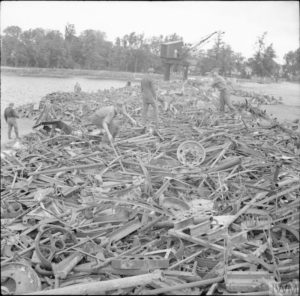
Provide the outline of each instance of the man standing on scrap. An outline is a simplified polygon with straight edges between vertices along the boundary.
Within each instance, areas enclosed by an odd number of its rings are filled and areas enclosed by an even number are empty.
[[[153,73],[154,69],[149,67],[148,71],[148,75],[145,76],[141,81],[141,89],[143,106],[142,113],[142,119],[144,124],[146,125],[147,123],[147,116],[149,105],[151,105],[153,109],[154,113],[155,124],[157,127],[158,121],[158,111],[156,103],[156,96],[152,77],[151,73]]]
[[[78,94],[81,92],[81,87],[79,83],[77,81],[74,87],[74,91],[77,95]]]
[[[214,68],[211,73],[214,79],[212,86],[213,88],[217,88],[220,92],[220,111],[224,113],[225,107],[226,104],[231,111],[235,111],[235,109],[232,105],[230,100],[230,96],[226,81],[225,80],[223,77],[218,74],[218,68]]]
[[[17,139],[20,139],[18,131],[18,127],[17,123],[16,118],[20,118],[19,117],[16,112],[13,108],[14,107],[14,103],[10,103],[9,105],[10,106],[5,109],[4,114],[5,121],[7,122],[8,126],[8,138],[11,139],[11,132],[13,127],[14,127],[14,131]]]
[[[95,125],[99,128],[105,130],[106,134],[106,136],[110,142],[116,137],[120,129],[120,122],[115,119],[118,114],[122,114],[128,118],[134,126],[135,124],[136,126],[136,121],[127,113],[125,105],[121,103],[117,103],[117,105],[115,106],[109,106],[103,107],[97,111],[91,116],[88,119],[89,123],[85,124],[85,126],[91,125]],[[106,138],[103,140],[106,141]]]

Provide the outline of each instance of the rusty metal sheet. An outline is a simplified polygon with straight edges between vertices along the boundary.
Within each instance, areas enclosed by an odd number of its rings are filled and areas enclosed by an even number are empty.
[[[134,256],[122,257],[118,259],[113,259],[111,262],[113,268],[122,269],[134,269],[147,270],[151,270],[161,268],[163,269],[168,268],[169,264],[169,260],[163,258],[159,256],[149,255],[151,256],[144,256],[140,255],[142,256]]]

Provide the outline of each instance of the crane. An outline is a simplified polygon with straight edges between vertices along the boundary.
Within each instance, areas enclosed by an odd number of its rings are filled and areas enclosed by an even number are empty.
[[[199,49],[200,45],[204,45],[207,41],[208,42],[211,37],[218,33],[220,34],[220,35],[225,33],[226,32],[216,31],[206,36],[201,38],[200,41],[197,42],[193,44],[189,47],[188,48],[189,51],[197,51]]]
[[[203,45],[209,41],[211,37],[217,34],[223,35],[225,32],[220,31],[216,31],[207,35],[202,38],[197,42],[189,46],[187,46],[183,50],[183,41],[177,41],[169,42],[161,44],[161,59],[165,66],[165,71],[164,80],[170,80],[170,69],[172,64],[181,64],[184,68],[184,80],[187,80],[188,70],[189,66],[196,61],[194,55],[199,49],[199,47]]]
[[[195,65],[197,62],[197,58],[196,54],[203,45],[209,42],[214,35],[217,34],[221,35],[225,33],[225,32],[220,31],[216,31],[212,33],[200,39],[201,40],[188,47],[187,46],[187,50],[184,52],[184,56],[188,55],[187,57],[183,58],[184,74],[184,80],[188,79],[187,78],[189,66],[193,64]]]

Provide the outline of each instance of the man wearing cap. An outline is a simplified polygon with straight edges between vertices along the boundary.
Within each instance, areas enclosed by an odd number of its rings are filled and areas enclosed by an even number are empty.
[[[231,111],[235,111],[235,109],[232,105],[230,100],[230,96],[226,81],[225,80],[223,77],[218,74],[218,68],[216,68],[212,70],[212,75],[214,79],[212,86],[213,88],[217,88],[220,92],[220,111],[224,113],[225,107],[226,104],[228,107]]]
[[[79,83],[77,81],[74,87],[74,92],[78,94],[79,93],[81,92],[81,87]]]
[[[10,103],[8,107],[5,109],[4,114],[5,121],[7,122],[8,126],[8,138],[11,139],[11,133],[13,127],[17,139],[19,139],[18,127],[17,123],[16,118],[20,118],[19,117],[13,107],[14,107],[14,103]]]
[[[89,123],[85,124],[85,126],[91,125],[95,125],[99,128],[105,130],[106,134],[107,137],[110,142],[116,137],[120,129],[120,122],[115,119],[118,114],[121,114],[128,118],[133,125],[136,125],[136,121],[127,113],[125,105],[121,103],[117,103],[116,106],[109,106],[103,107],[97,111],[91,116],[87,119]]]
[[[147,116],[149,105],[151,105],[154,111],[155,126],[158,122],[158,112],[156,102],[156,95],[154,87],[153,80],[151,75],[154,71],[153,67],[148,69],[148,74],[144,76],[144,77],[141,81],[141,89],[143,106],[142,113],[142,119],[145,125],[147,121]]]

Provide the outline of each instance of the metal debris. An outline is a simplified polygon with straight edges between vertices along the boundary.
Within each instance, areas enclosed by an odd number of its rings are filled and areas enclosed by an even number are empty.
[[[113,147],[102,144],[102,133],[83,129],[84,119],[98,108],[126,98],[128,112],[139,121],[141,114],[138,86],[93,93],[51,93],[42,100],[38,110],[30,104],[19,109],[25,117],[39,117],[46,100],[51,98],[54,110],[62,122],[67,122],[72,130],[55,129],[51,132],[41,128],[24,137],[21,144],[1,152],[1,293],[6,294],[92,294],[96,293],[125,294],[188,294],[203,295],[278,291],[280,285],[293,285],[299,274],[300,135],[298,131],[275,122],[249,102],[237,105],[238,112],[233,114],[218,113],[214,104],[215,99],[210,93],[188,84],[180,91],[182,82],[161,82],[158,94],[163,103],[160,110],[161,121],[158,129],[128,128],[125,123]],[[164,96],[171,97],[166,108]],[[235,92],[245,97],[250,94]],[[263,98],[273,103],[274,99]]]

